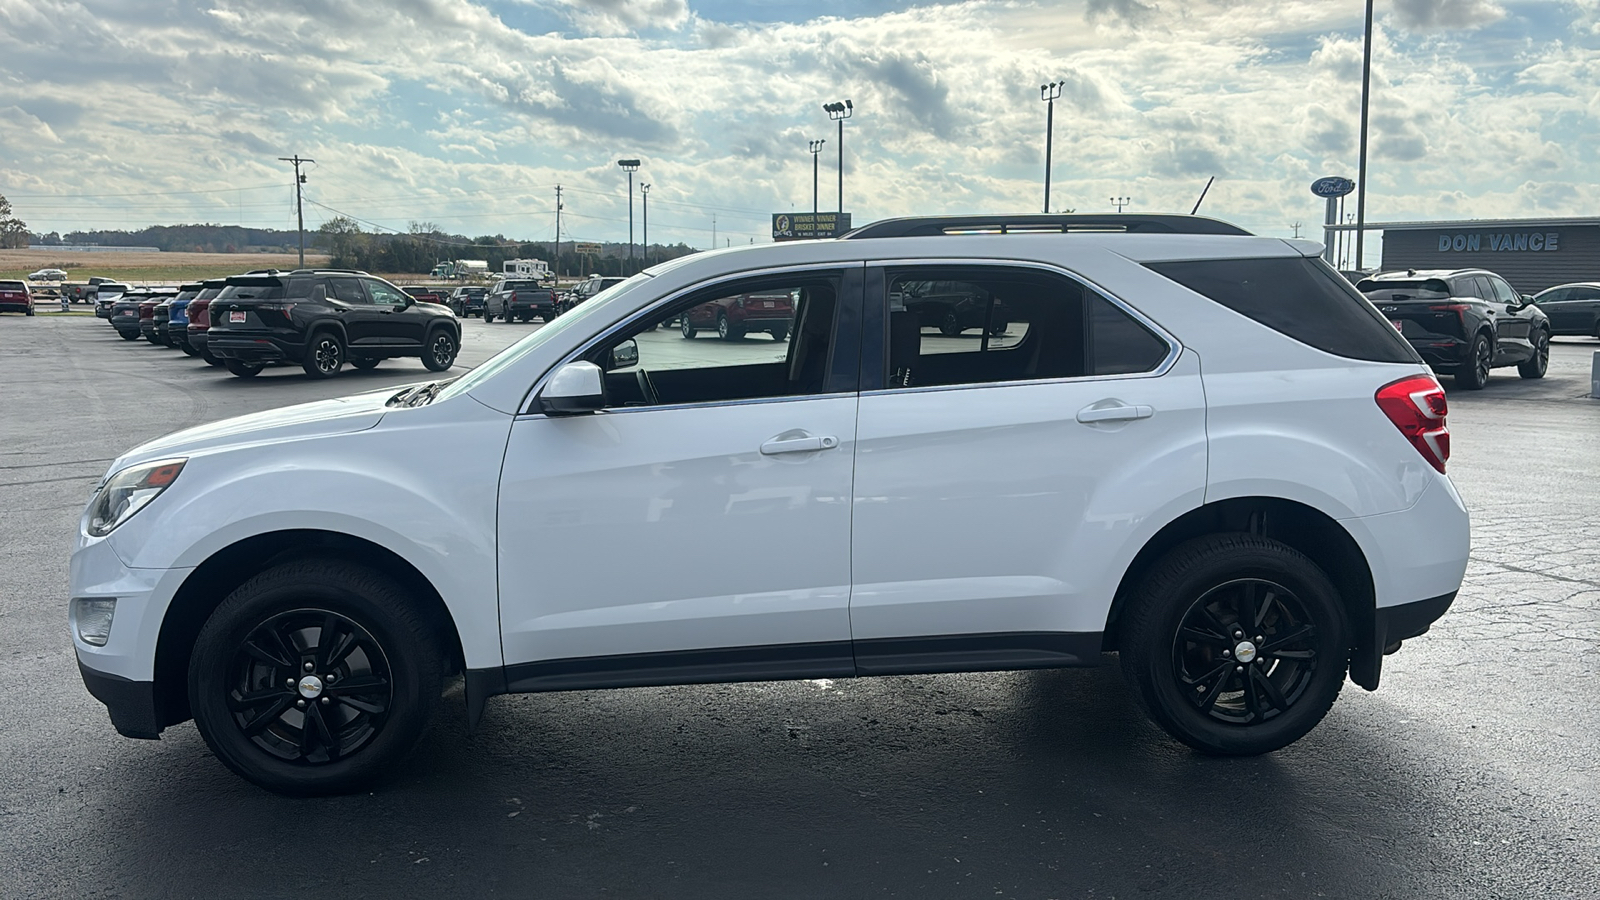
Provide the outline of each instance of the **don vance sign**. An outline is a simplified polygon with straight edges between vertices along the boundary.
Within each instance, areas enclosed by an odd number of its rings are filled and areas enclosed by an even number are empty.
[[[1440,234],[1438,238],[1438,252],[1479,252],[1485,250],[1496,252],[1550,252],[1559,250],[1559,232],[1507,232],[1503,233],[1472,233]]]

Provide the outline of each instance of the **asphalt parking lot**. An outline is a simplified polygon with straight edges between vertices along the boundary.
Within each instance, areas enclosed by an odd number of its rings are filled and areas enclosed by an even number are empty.
[[[1300,742],[1267,758],[1217,761],[1176,745],[1135,710],[1116,668],[626,690],[494,698],[479,732],[467,736],[457,703],[386,786],[368,795],[293,801],[258,791],[213,760],[191,723],[169,729],[159,743],[121,739],[80,682],[66,628],[67,553],[88,492],[117,453],[162,433],[231,415],[433,377],[412,359],[318,383],[287,367],[247,381],[142,341],[125,343],[97,318],[0,316],[0,682],[7,694],[0,750],[0,897],[502,897],[1592,897],[1600,893],[1600,470],[1600,400],[1586,399],[1593,340],[1558,339],[1547,379],[1530,383],[1501,368],[1482,392],[1451,391],[1452,473],[1474,516],[1474,550],[1464,590],[1444,620],[1387,661],[1379,693],[1347,688],[1325,723]],[[537,326],[467,321],[460,364],[473,366]],[[750,338],[737,352],[762,352],[765,336]],[[664,331],[640,352],[678,340]],[[722,352],[698,338],[693,352]]]

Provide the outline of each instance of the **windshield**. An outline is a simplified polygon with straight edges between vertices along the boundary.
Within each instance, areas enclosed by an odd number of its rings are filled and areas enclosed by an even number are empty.
[[[534,349],[565,331],[582,324],[605,308],[603,304],[583,304],[503,350],[444,388],[437,397],[442,400],[470,390],[503,369],[513,364]],[[619,294],[651,280],[653,276],[647,272],[642,272],[630,278],[614,289]]]

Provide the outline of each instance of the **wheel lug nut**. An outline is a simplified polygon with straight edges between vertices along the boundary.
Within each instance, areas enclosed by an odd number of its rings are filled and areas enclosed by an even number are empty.
[[[296,683],[295,679],[289,677],[286,681],[286,686],[291,688],[295,687]]]
[[[305,671],[309,672],[313,670],[314,666],[312,662],[305,662],[304,667]]]
[[[330,704],[330,699],[327,697],[322,697],[321,702],[325,705]]]
[[[295,701],[297,708],[303,709],[306,707],[306,703],[304,699]]]
[[[1236,672],[1241,673],[1245,670],[1245,667],[1241,665],[1236,667]]]
[[[1254,638],[1254,642],[1258,644],[1263,643],[1264,639],[1262,635],[1258,635]]]
[[[1223,650],[1221,655],[1225,657],[1231,657],[1231,651],[1227,649]]]

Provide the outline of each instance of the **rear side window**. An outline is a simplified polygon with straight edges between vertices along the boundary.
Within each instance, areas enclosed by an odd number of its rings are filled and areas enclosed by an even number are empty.
[[[284,289],[281,283],[231,284],[224,288],[218,298],[226,300],[252,300],[259,299],[263,300],[280,299],[284,298]]]
[[[0,290],[19,291],[26,289],[25,283],[20,281],[0,281]]]
[[[1416,363],[1421,361],[1412,348],[1364,297],[1322,261],[1299,257],[1251,258],[1149,263],[1147,267],[1171,280],[1257,322],[1308,345],[1337,356],[1379,362]]]

